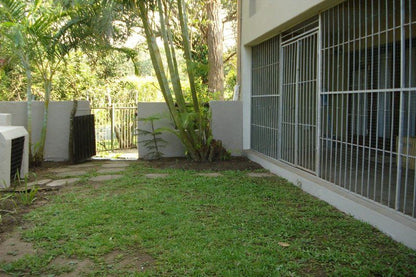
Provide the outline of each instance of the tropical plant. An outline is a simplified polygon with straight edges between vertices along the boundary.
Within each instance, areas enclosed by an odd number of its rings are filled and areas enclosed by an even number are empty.
[[[22,180],[19,176],[18,174],[17,178],[19,186],[25,185],[24,186],[24,190],[20,191],[16,193],[17,197],[17,198],[21,204],[25,205],[29,205],[31,204],[37,199],[38,187],[34,186],[29,187],[28,184],[30,174],[26,174]],[[36,174],[32,173],[35,178],[36,178]]]
[[[34,30],[31,28],[33,25],[33,14],[35,14],[38,8],[38,5],[31,5],[32,9],[28,9],[26,5],[26,1],[0,0],[0,28],[1,32],[8,40],[5,41],[14,51],[20,61],[20,64],[25,71],[26,79],[27,118],[27,130],[29,134],[29,156],[32,157],[32,108],[32,78],[31,55],[31,35]]]
[[[128,5],[141,19],[148,47],[155,73],[157,77],[161,91],[167,104],[170,114],[175,125],[175,130],[171,131],[178,136],[184,145],[188,155],[192,160],[199,161],[209,160],[217,156],[217,151],[224,151],[222,145],[213,140],[212,133],[210,125],[209,112],[203,109],[198,99],[195,77],[195,72],[191,49],[185,4],[183,0],[170,1],[162,2],[162,0],[152,1],[141,1],[126,1]],[[185,61],[191,97],[191,105],[186,104],[180,77],[172,32],[170,28],[169,15],[173,11],[177,13],[180,24],[181,36],[181,43],[183,47]],[[165,55],[164,60],[155,37],[160,34],[163,44]],[[157,14],[158,22],[153,20]],[[163,61],[166,60],[167,70]]]
[[[142,158],[149,159],[159,159],[165,154],[160,151],[160,149],[165,146],[168,142],[160,137],[164,129],[159,128],[155,129],[155,121],[161,120],[161,115],[154,115],[149,117],[138,119],[143,122],[148,124],[151,130],[143,129],[138,129],[138,133],[139,137],[143,137],[144,138],[140,141],[148,151],[146,155]]]
[[[24,0],[0,0],[1,29],[8,39],[10,44],[17,54],[26,73],[27,85],[27,110],[30,151],[30,160],[32,165],[41,163],[43,159],[47,130],[49,104],[51,99],[52,85],[54,76],[70,51],[84,45],[94,45],[98,48],[101,42],[110,36],[107,31],[111,25],[107,16],[112,15],[107,11],[112,9],[109,1],[95,1],[91,3],[87,1],[80,1],[69,5],[64,1],[47,1],[38,0],[29,2]],[[35,69],[43,84],[44,113],[41,134],[38,148],[34,150],[32,142],[32,117],[31,113],[33,73]]]

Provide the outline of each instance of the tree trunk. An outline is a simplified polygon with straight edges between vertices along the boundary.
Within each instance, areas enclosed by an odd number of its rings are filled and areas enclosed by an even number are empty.
[[[27,104],[27,127],[29,142],[28,141],[29,147],[29,160],[31,164],[33,162],[32,135],[32,73],[30,67],[30,65],[27,59],[23,53],[20,53],[20,57],[24,68],[25,70],[27,82],[26,92]]]
[[[52,88],[52,83],[51,79],[45,79],[44,82],[45,89],[44,110],[43,121],[42,125],[41,134],[38,151],[35,154],[35,159],[38,163],[42,163],[44,158],[44,152],[46,140],[49,110],[50,96]]]
[[[221,20],[220,14],[221,2],[220,0],[209,0],[206,4],[208,23],[207,35],[208,55],[208,64],[209,68],[208,73],[208,90],[213,93],[219,93],[219,97],[222,101],[224,98],[224,78],[223,55],[223,39],[224,41],[223,26]]]

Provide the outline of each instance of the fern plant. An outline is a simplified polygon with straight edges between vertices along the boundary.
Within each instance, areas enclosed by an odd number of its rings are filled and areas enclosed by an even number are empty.
[[[143,156],[143,158],[148,159],[159,159],[165,154],[159,150],[167,145],[167,141],[160,137],[162,133],[162,128],[155,128],[154,122],[161,119],[161,115],[154,115],[146,118],[143,118],[139,120],[146,123],[150,126],[150,130],[142,129],[138,129],[139,136],[144,136],[142,137],[146,138],[140,141],[148,151],[146,155]]]

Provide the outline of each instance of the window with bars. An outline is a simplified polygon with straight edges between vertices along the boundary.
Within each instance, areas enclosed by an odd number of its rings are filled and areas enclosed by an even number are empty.
[[[279,91],[279,37],[275,37],[252,48],[252,86],[251,109],[251,148],[259,152],[276,159],[278,158],[278,121]]]
[[[353,192],[409,215],[416,217],[416,54],[416,2],[411,0],[349,0],[320,14],[320,20],[311,19],[282,34],[282,46],[278,36],[252,48],[251,148],[270,157],[281,160],[314,173],[324,179]],[[301,119],[308,107],[316,110],[316,128],[306,128]],[[302,72],[313,72],[312,67],[318,69],[317,83],[305,88],[300,77]],[[317,28],[319,42],[315,43],[314,39],[306,40],[307,35],[313,37],[313,28]],[[295,81],[287,83],[284,71],[291,73]],[[312,111],[307,118],[315,118]],[[290,91],[285,85],[291,85]],[[316,50],[321,53],[317,57]],[[291,132],[285,130],[290,127]]]
[[[415,217],[416,180],[415,167],[416,149],[413,145],[416,140],[415,136],[416,114],[416,90],[412,90],[416,81],[416,73],[412,66],[415,54],[416,14],[414,1],[398,0],[350,0],[321,14],[322,54],[322,90],[321,95],[327,99],[328,105],[321,106],[321,130],[320,139],[323,146],[321,153],[321,177],[346,189]]]

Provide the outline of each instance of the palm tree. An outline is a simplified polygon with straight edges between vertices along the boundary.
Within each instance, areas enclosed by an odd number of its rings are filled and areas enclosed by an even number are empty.
[[[27,128],[29,135],[29,156],[33,159],[32,148],[32,73],[31,60],[32,56],[31,45],[31,34],[32,36],[31,25],[33,15],[36,11],[36,7],[32,9],[28,9],[25,1],[0,0],[0,16],[1,20],[0,24],[0,28],[18,57],[26,75],[27,83],[26,91],[27,105]]]
[[[4,32],[10,43],[19,57],[22,66],[26,72],[27,86],[27,111],[30,152],[31,165],[38,164],[43,161],[47,130],[49,107],[52,89],[52,80],[60,64],[64,61],[67,54],[82,43],[87,36],[101,38],[94,31],[103,28],[93,28],[94,17],[101,16],[105,7],[99,2],[93,5],[81,2],[73,6],[69,6],[64,10],[59,1],[40,1],[30,2],[22,0],[0,0],[0,15],[2,20],[0,27]],[[44,112],[40,139],[34,147],[32,141],[32,72],[35,68],[43,80],[44,94]]]

